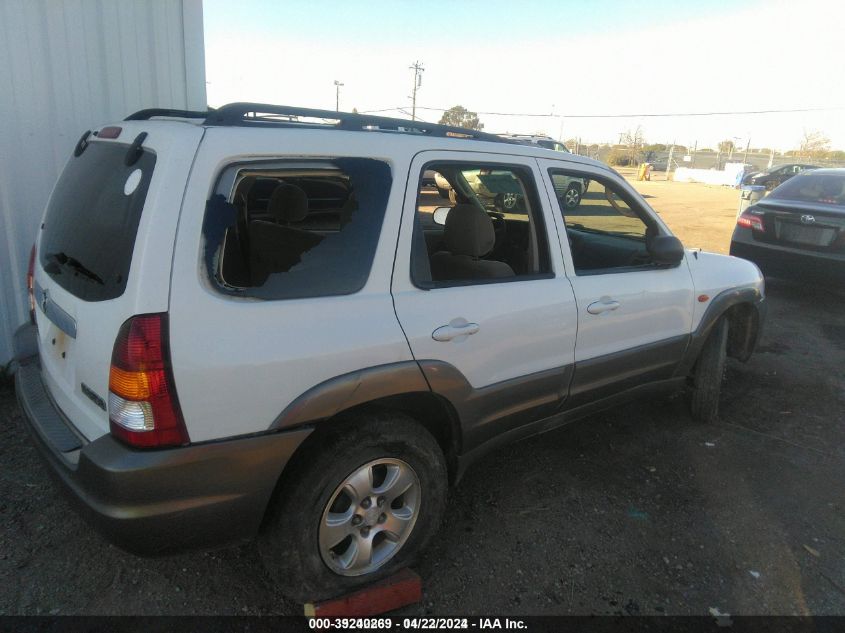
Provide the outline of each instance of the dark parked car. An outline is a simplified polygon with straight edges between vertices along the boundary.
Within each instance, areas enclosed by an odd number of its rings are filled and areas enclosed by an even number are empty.
[[[730,254],[753,261],[767,275],[805,280],[841,283],[845,280],[845,169],[819,169],[800,174],[778,187],[767,196],[738,216],[730,247]]]
[[[778,166],[762,171],[749,173],[743,177],[742,184],[753,185],[761,185],[766,186],[767,190],[771,191],[794,176],[808,170],[820,169],[819,167],[805,164],[788,164]]]

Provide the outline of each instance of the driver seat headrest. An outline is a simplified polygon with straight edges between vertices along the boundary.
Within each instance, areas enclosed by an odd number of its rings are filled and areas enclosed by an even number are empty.
[[[454,255],[462,255],[477,258],[483,257],[491,251],[495,244],[495,232],[492,220],[485,211],[471,204],[457,204],[447,215],[444,228],[444,239],[447,250]]]

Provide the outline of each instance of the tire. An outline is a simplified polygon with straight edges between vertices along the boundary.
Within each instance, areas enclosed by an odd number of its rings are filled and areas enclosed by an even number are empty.
[[[714,422],[718,417],[719,399],[724,373],[728,332],[728,323],[725,318],[721,318],[711,332],[700,353],[692,374],[692,388],[690,402],[692,416],[697,422],[708,423]]]
[[[374,413],[329,423],[333,426],[309,441],[309,448],[284,475],[284,482],[267,518],[258,542],[258,549],[266,570],[283,594],[301,602],[322,600],[339,595],[389,575],[411,563],[437,531],[445,508],[447,485],[447,472],[443,453],[433,437],[411,418],[399,413]],[[355,473],[365,478],[356,480],[368,491],[356,496],[369,502],[355,502],[346,490],[354,490],[356,479],[342,491],[338,488]],[[407,491],[390,502],[388,482],[397,480],[411,484]],[[359,543],[372,543],[372,569],[364,567],[364,559],[357,555]],[[340,537],[333,529],[342,529],[347,536],[331,549],[330,544]],[[380,524],[397,526],[395,534]],[[341,528],[331,528],[332,516]],[[362,473],[373,474],[369,484]],[[388,490],[378,497],[379,486]],[[340,516],[350,516],[349,520],[337,521]],[[403,480],[391,473],[404,473]],[[380,468],[386,473],[380,481]]]
[[[581,186],[577,183],[574,182],[569,184],[561,198],[561,202],[566,210],[571,210],[577,208],[580,204],[582,195]]]

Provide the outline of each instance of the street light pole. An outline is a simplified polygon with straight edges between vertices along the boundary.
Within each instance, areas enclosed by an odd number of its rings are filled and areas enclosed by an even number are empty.
[[[337,80],[334,80],[334,84],[336,88],[336,111],[339,111],[339,93],[340,87],[344,86],[344,83],[341,82]]]
[[[414,70],[414,80],[412,92],[412,120],[416,119],[415,113],[416,109],[416,96],[417,90],[421,85],[421,79],[424,68],[421,62],[415,61],[413,65],[408,68]]]

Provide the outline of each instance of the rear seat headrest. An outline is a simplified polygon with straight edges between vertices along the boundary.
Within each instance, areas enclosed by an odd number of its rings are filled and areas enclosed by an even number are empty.
[[[283,183],[276,187],[271,195],[268,205],[268,212],[274,217],[277,222],[297,222],[302,220],[307,216],[309,208],[307,195],[301,188],[294,185]]]

